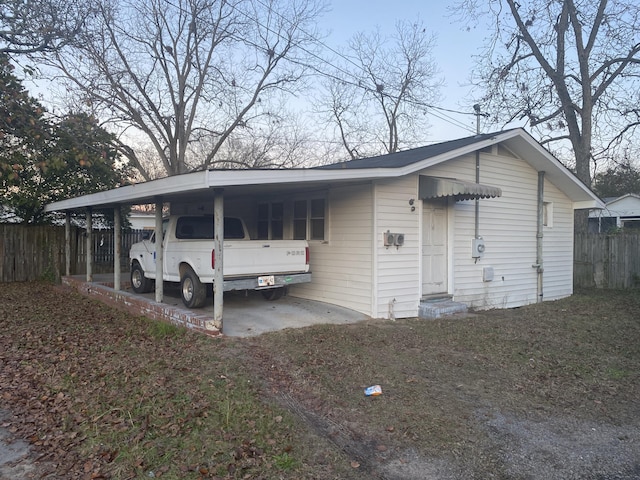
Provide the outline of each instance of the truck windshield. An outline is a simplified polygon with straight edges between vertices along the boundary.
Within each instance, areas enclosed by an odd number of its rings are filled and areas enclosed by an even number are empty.
[[[176,229],[176,238],[181,239],[214,239],[214,225],[212,216],[199,216],[197,217],[182,217],[178,218]],[[244,229],[241,220],[237,218],[225,217],[224,222],[224,239],[245,239]]]

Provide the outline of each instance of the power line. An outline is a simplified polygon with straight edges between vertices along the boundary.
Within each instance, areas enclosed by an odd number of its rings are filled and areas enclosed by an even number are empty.
[[[300,27],[299,30],[303,33],[315,43],[337,55],[347,62],[366,73],[362,66],[353,61],[352,59],[328,45]],[[476,115],[472,112],[467,112],[446,108],[428,104],[423,104],[423,106],[445,112],[467,115]],[[270,5],[265,4],[262,0],[255,0],[277,16],[293,25],[293,23],[286,17],[280,13],[272,9]],[[318,57],[314,55],[315,57],[334,68],[350,76],[354,76],[350,72],[346,71],[341,68],[336,66],[324,58]],[[240,10],[236,10],[253,20],[259,25],[264,28],[269,28],[259,23],[257,19],[250,18],[246,13]],[[304,49],[302,50],[308,53],[310,53]],[[359,85],[362,88],[368,88]],[[279,35],[277,32],[272,32],[275,33]]]
[[[314,71],[317,75],[347,84],[374,94],[380,94],[377,90],[362,84],[361,80],[352,73],[334,64],[330,61],[301,45],[295,47],[324,64],[354,80],[342,78],[309,64],[283,56],[284,60],[296,64]],[[447,114],[444,112],[466,115],[474,115],[474,113],[455,110],[405,98],[404,101],[418,107],[439,111],[439,115],[433,111],[424,112],[456,127],[475,133],[472,128]],[[362,67],[346,56],[337,51],[311,34],[301,28],[296,27],[314,43],[334,53],[366,74]],[[239,8],[237,4],[229,4],[229,7],[267,31],[286,41],[289,41],[281,33],[262,23],[256,18]],[[289,19],[273,9],[270,5],[265,4],[262,0],[255,0],[270,12],[293,25]],[[254,43],[245,38],[231,36],[235,39],[246,43],[269,54],[267,50],[262,46]],[[175,4],[170,0],[164,0],[165,3],[186,14],[192,14],[181,6]],[[400,98],[389,94],[383,94],[397,102]]]

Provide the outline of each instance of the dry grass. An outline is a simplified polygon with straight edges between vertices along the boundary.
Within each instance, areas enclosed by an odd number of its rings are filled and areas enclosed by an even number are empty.
[[[349,425],[365,443],[400,449],[409,444],[427,456],[439,457],[448,452],[459,457],[470,457],[487,448],[488,440],[481,411],[499,411],[534,419],[563,416],[618,425],[637,422],[640,399],[640,292],[592,292],[578,294],[569,299],[509,310],[482,312],[463,317],[431,321],[412,320],[344,326],[320,326],[303,330],[291,330],[262,336],[255,341],[264,352],[270,352],[272,362],[290,377],[288,388],[334,422]],[[368,398],[363,395],[363,387],[379,383],[384,391],[380,397]]]
[[[0,396],[2,408],[9,409],[16,417],[11,426],[12,432],[30,441],[39,452],[39,458],[54,466],[54,478],[157,478],[184,479],[219,478],[342,478],[341,469],[351,470],[349,463],[331,448],[324,448],[322,439],[308,437],[299,420],[267,399],[244,366],[242,347],[224,339],[215,340],[143,318],[135,318],[50,284],[27,284],[4,284],[0,292]]]
[[[509,310],[485,312],[435,321],[373,321],[347,326],[328,325],[273,333],[250,339],[210,339],[124,314],[48,284],[4,284],[0,292],[0,400],[16,416],[11,428],[38,447],[44,459],[58,462],[57,478],[222,478],[404,478],[379,472],[408,449],[425,458],[457,460],[478,478],[511,478],[484,425],[483,412],[502,412],[532,419],[559,417],[617,425],[638,425],[640,386],[640,292],[583,292],[565,300]],[[378,397],[364,397],[363,388],[380,383],[384,393]]]

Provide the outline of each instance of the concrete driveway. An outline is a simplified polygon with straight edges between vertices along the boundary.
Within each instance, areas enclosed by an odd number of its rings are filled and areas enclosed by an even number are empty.
[[[227,336],[246,337],[287,328],[299,328],[317,324],[349,324],[371,319],[367,315],[342,307],[322,302],[287,296],[275,301],[267,301],[256,291],[240,292],[225,292],[224,297],[222,334]],[[155,303],[155,293],[137,294],[132,292],[128,280],[123,282],[122,289],[117,291],[113,290],[113,274],[100,274],[94,276],[93,282],[89,282],[81,275],[63,277],[62,283],[75,289],[84,295],[93,296],[106,303],[124,308],[133,313],[190,327],[203,328],[204,324],[213,319],[213,298],[209,297],[207,301],[208,306],[198,309],[186,309],[181,300],[178,284],[165,283],[162,303]]]
[[[370,317],[356,311],[327,303],[287,296],[275,301],[266,301],[259,292],[250,291],[248,292],[226,292],[224,296],[223,334],[227,336],[244,337],[259,335],[263,333],[289,328],[299,328],[319,324],[350,324],[370,319]],[[183,306],[177,289],[165,288],[164,303],[178,307]],[[213,306],[211,300],[211,306],[200,309],[213,316]]]

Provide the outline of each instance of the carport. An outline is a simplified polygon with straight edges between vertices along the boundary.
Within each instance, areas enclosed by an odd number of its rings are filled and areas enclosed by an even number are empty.
[[[210,170],[190,173],[117,188],[48,204],[45,208],[45,212],[64,212],[66,216],[65,226],[66,238],[66,275],[70,276],[71,234],[71,212],[86,214],[86,230],[91,233],[93,226],[93,214],[98,210],[114,210],[114,263],[113,290],[120,293],[123,283],[120,263],[121,245],[120,232],[121,228],[120,211],[123,206],[155,204],[156,260],[156,278],[163,278],[162,220],[164,203],[181,203],[208,204],[213,206],[214,220],[214,236],[213,247],[216,252],[213,298],[213,317],[200,326],[206,333],[217,334],[223,331],[223,310],[224,302],[223,289],[215,286],[223,284],[224,244],[223,222],[226,199],[265,195],[275,192],[295,193],[317,189],[327,189],[329,185],[367,182],[369,178],[363,178],[362,172],[355,173],[348,170],[291,169],[287,170]],[[92,260],[93,256],[91,236],[87,234],[86,255],[86,283],[93,283]],[[163,282],[155,282],[155,303],[161,303],[164,298]],[[377,171],[375,176],[387,176],[385,171]]]

